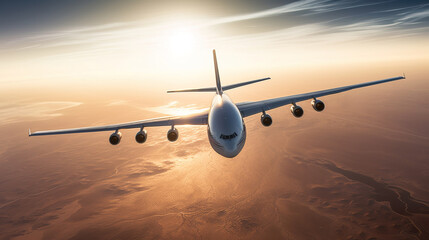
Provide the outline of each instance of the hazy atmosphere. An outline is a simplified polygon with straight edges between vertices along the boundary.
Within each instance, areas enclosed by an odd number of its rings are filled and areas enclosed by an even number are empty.
[[[120,0],[29,1],[20,0],[0,2],[0,131],[4,139],[0,147],[0,239],[335,239],[429,239],[429,106],[429,4],[425,1],[334,1],[330,0],[266,1],[150,1]],[[224,85],[266,77],[271,80],[226,92],[235,103],[260,100],[405,75],[407,79],[320,98],[327,104],[324,112],[313,111],[309,101],[300,102],[306,114],[301,119],[293,118],[288,106],[272,110],[273,126],[262,127],[259,114],[246,118],[247,142],[241,153],[233,159],[223,158],[211,148],[207,136],[207,126],[176,126],[180,133],[178,141],[171,143],[165,138],[169,127],[146,128],[149,140],[143,144],[135,143],[134,136],[138,130],[122,130],[122,142],[116,146],[109,145],[110,132],[28,137],[28,131],[70,128],[119,123],[164,116],[195,113],[210,106],[213,93],[191,93],[167,94],[166,90],[215,86],[212,49],[216,49],[221,80]]]

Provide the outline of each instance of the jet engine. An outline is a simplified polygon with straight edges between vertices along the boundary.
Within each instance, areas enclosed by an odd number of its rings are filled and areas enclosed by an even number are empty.
[[[167,136],[168,140],[171,142],[173,142],[177,140],[179,135],[178,130],[174,127],[173,127],[168,131]]]
[[[272,120],[271,116],[265,113],[261,115],[261,122],[263,126],[267,127],[271,125],[272,124]]]
[[[136,142],[141,144],[145,142],[147,139],[147,131],[142,129],[143,130],[141,130],[136,134],[135,138]]]
[[[320,100],[315,99],[311,101],[311,104],[314,110],[318,112],[320,112],[324,110],[325,106],[325,104]]]
[[[119,132],[116,132],[110,135],[112,136],[109,137],[109,141],[112,145],[116,145],[120,143],[122,136],[123,135]]]
[[[294,117],[299,118],[303,116],[304,112],[302,108],[303,107],[301,107],[297,105],[292,105],[290,109],[292,114],[293,114]]]

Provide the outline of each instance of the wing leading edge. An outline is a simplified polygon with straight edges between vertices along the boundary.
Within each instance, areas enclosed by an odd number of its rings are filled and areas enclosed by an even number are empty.
[[[66,134],[77,133],[94,132],[107,131],[114,131],[122,129],[127,129],[149,127],[163,126],[186,125],[206,125],[208,116],[208,110],[203,111],[205,112],[187,116],[171,116],[156,118],[125,123],[108,125],[91,127],[87,127],[67,129],[55,130],[41,131],[37,131],[33,133],[29,130],[29,136],[52,135]]]
[[[208,110],[205,110],[204,112],[192,115],[184,116],[170,116],[137,121],[124,123],[100,126],[66,129],[42,131],[37,131],[33,133],[29,130],[29,136],[52,135],[78,133],[108,131],[114,131],[122,129],[140,128],[147,127],[165,126],[184,125],[207,125],[208,117]],[[392,78],[347,86],[330,89],[295,95],[271,99],[252,102],[243,102],[236,105],[238,107],[243,117],[250,116],[261,112],[302,101],[323,96],[334,94],[358,88],[404,79],[405,77],[401,76]]]
[[[404,75],[399,77],[396,77],[375,81],[335,88],[318,91],[307,93],[288,96],[271,99],[259,101],[251,102],[246,102],[238,103],[237,105],[243,117],[245,117],[260,113],[261,112],[280,107],[286,105],[306,100],[324,96],[338,93],[347,91],[358,88],[379,84],[398,80],[405,79]]]

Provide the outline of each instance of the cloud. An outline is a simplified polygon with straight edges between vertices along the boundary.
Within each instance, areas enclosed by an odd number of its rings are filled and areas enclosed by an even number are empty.
[[[354,4],[350,1],[341,1],[319,0],[300,0],[274,8],[253,13],[233,16],[219,19],[213,21],[212,24],[221,24],[254,19],[271,17],[287,13],[298,12],[303,11],[319,13],[325,13],[345,9],[354,8],[373,5],[376,4],[381,4],[379,3]]]
[[[26,46],[24,49],[67,46],[83,44],[92,44],[97,43],[103,45],[110,45],[102,40],[115,40],[125,39],[132,36],[139,38],[139,41],[143,39],[150,41],[154,36],[153,32],[158,32],[169,28],[175,24],[164,23],[149,26],[146,21],[141,21],[119,22],[104,24],[96,26],[91,26],[37,35],[15,40],[14,43],[22,43],[31,42],[35,45]],[[207,21],[195,21],[195,23],[187,24],[192,28],[205,28],[210,26],[237,22],[242,21],[271,17],[283,14],[304,11],[318,13],[325,13],[338,10],[354,8],[373,5],[381,3],[354,4],[352,1],[344,1],[340,2],[328,0],[299,0],[282,6],[252,13],[238,15],[206,20]]]
[[[191,104],[184,106],[178,106],[179,102],[178,101],[174,101],[162,106],[144,108],[144,110],[146,110],[160,113],[168,115],[180,116],[181,115],[187,115],[199,113],[206,111],[209,108],[200,108],[195,105],[197,104]]]
[[[128,22],[121,22],[111,23],[93,26],[86,26],[84,27],[30,36],[19,39],[15,39],[4,46],[8,47],[13,44],[22,44],[26,45],[21,49],[47,48],[85,44],[90,44],[97,43],[106,44],[106,40],[134,39],[129,37],[138,37],[144,39],[149,39],[153,38],[153,33],[170,27],[172,24],[165,23],[156,25],[148,26],[145,21],[132,21]],[[275,8],[253,13],[208,20],[192,24],[194,28],[208,27],[210,26],[241,21],[268,17],[286,13],[308,10],[321,11],[331,11],[335,9],[340,9],[343,4],[331,3],[327,0],[318,1],[314,0],[301,0]]]
[[[428,4],[416,4],[412,6],[402,7],[384,2],[335,1],[329,0],[300,0],[277,7],[251,13],[235,15],[212,19],[195,19],[187,22],[186,27],[192,30],[214,32],[213,28],[218,26],[222,27],[231,24],[246,24],[246,21],[267,19],[277,26],[269,31],[264,28],[256,29],[250,33],[237,33],[214,37],[203,37],[206,45],[217,45],[236,39],[249,42],[253,40],[265,40],[277,46],[287,46],[294,42],[306,43],[354,41],[366,38],[395,38],[428,33],[428,27],[419,25],[429,17]],[[59,51],[49,51],[49,56],[73,58],[104,55],[117,51],[122,53],[127,52],[134,55],[136,47],[141,52],[162,45],[166,34],[179,25],[179,21],[170,23],[166,22],[153,25],[143,21],[118,22],[41,34],[22,38],[4,45],[0,51],[23,51],[52,48]],[[364,7],[373,6],[375,10],[369,11]],[[296,21],[297,16],[302,20]],[[343,10],[342,14],[336,14]],[[281,19],[275,18],[281,16]]]
[[[77,102],[69,102],[54,101],[50,102],[24,103],[0,104],[0,125],[19,122],[26,121],[30,119],[35,119],[39,120],[61,116],[63,114],[58,112],[59,111],[67,109],[81,105],[83,103]]]
[[[294,2],[278,7],[258,12],[222,18],[213,21],[210,23],[214,25],[219,24],[230,23],[234,22],[254,19],[263,18],[274,16],[286,13],[301,11],[308,10],[315,10],[323,8],[323,7],[327,8],[335,6],[331,3],[327,3],[330,1],[324,0],[319,1],[313,0],[302,0]]]
[[[129,101],[119,99],[117,100],[113,100],[107,103],[106,106],[124,106],[124,105],[135,108],[153,112],[164,114],[166,115],[177,116],[189,115],[203,112],[207,110],[209,109],[207,108],[203,108],[199,107],[195,104],[189,104],[184,106],[180,106],[178,101],[173,101],[167,104],[159,106],[142,108],[139,106],[129,102]]]
[[[400,18],[399,21],[403,21],[404,22],[406,21],[411,22],[415,22],[422,19],[427,18],[429,17],[429,9],[420,9],[420,10],[412,12],[412,11],[407,13],[404,17]]]
[[[114,100],[110,101],[110,102],[105,105],[107,106],[118,106],[127,105],[129,102],[125,100]]]

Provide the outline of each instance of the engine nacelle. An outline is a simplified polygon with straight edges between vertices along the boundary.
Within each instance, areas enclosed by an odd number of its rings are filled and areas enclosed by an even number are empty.
[[[314,110],[318,112],[320,112],[324,110],[325,108],[325,104],[320,100],[315,99],[311,101],[311,104]]]
[[[110,144],[115,145],[119,144],[121,140],[122,136],[123,135],[119,132],[116,132],[112,134],[111,135],[109,138],[109,140]]]
[[[292,114],[293,114],[294,117],[299,118],[303,116],[304,112],[302,108],[303,107],[301,107],[297,105],[292,105],[290,109]]]
[[[261,122],[263,126],[267,127],[271,125],[272,123],[272,119],[270,115],[266,114],[262,114],[261,117]]]
[[[147,139],[147,132],[146,130],[142,130],[138,132],[135,137],[136,142],[141,144],[145,142]]]
[[[176,128],[172,128],[168,131],[167,136],[167,137],[170,142],[173,142],[177,140],[179,135],[178,130]]]

